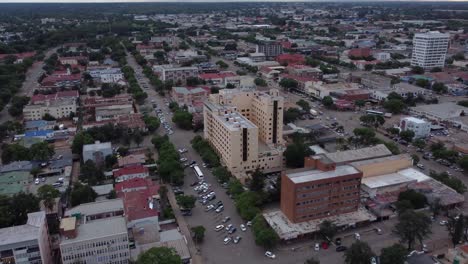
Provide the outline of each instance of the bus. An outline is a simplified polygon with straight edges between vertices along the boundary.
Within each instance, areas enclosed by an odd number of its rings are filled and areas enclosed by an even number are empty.
[[[384,112],[377,111],[373,110],[366,110],[366,113],[370,115],[377,115],[384,116]]]
[[[204,176],[200,168],[199,168],[196,164],[193,168],[195,172],[195,173],[199,180],[203,180]]]

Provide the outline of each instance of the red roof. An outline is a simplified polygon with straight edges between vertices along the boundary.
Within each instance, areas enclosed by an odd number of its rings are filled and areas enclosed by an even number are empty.
[[[134,178],[121,183],[117,183],[115,188],[117,193],[118,197],[123,199],[125,213],[129,221],[151,217],[158,215],[158,210],[156,205],[154,201],[155,196],[158,195],[159,185],[156,184],[149,179]]]
[[[149,173],[149,172],[148,168],[142,165],[132,165],[134,166],[130,166],[119,169],[118,170],[113,172],[113,176],[116,178],[126,175],[138,174],[143,173]]]
[[[33,95],[31,98],[31,102],[32,104],[36,103],[40,103],[44,101],[48,101],[61,99],[73,97],[71,98],[77,98],[80,96],[79,95],[78,91],[71,90],[69,91],[61,91],[54,94],[50,94],[46,95],[41,94]]]
[[[0,60],[1,60],[9,56],[14,56],[18,59],[23,59],[32,57],[36,55],[36,52],[22,52],[24,53],[8,54],[0,54]]]
[[[348,56],[361,57],[367,57],[371,56],[371,49],[369,48],[357,48],[355,49],[351,49],[348,54]]]
[[[288,41],[281,41],[280,43],[283,48],[287,49],[291,49],[292,47],[292,43]]]
[[[78,73],[77,74],[63,75],[56,76],[56,75],[47,76],[42,80],[41,85],[43,85],[47,86],[56,84],[57,82],[68,81],[78,81],[81,79],[81,75],[82,74]]]
[[[316,78],[310,77],[305,77],[289,74],[281,74],[282,79],[283,78],[286,78],[293,79],[299,82],[303,82],[302,83],[309,81],[320,81]]]
[[[276,60],[280,63],[297,64],[301,64],[305,63],[305,58],[303,55],[299,54],[281,54],[276,57]]]
[[[218,73],[206,73],[200,74],[199,78],[207,80],[214,79],[223,79],[227,77],[232,77],[236,76],[236,74],[232,72],[222,72]]]

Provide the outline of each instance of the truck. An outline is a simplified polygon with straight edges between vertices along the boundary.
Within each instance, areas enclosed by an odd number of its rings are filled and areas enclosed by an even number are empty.
[[[318,114],[318,112],[316,110],[312,109],[310,109],[310,114],[314,116],[317,116]]]

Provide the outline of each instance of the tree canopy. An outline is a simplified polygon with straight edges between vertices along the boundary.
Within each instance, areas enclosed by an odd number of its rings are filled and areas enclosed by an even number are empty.
[[[431,233],[431,219],[427,215],[422,212],[416,212],[412,210],[406,210],[399,215],[398,223],[395,226],[394,233],[399,236],[402,243],[407,243],[407,249],[412,250],[416,241],[422,243],[423,239],[427,238]]]
[[[346,264],[357,264],[370,263],[372,257],[376,256],[375,255],[372,251],[369,245],[365,242],[358,240],[357,240],[347,249],[344,255],[345,261]]]
[[[161,247],[154,247],[139,255],[137,260],[136,263],[139,264],[182,264],[182,261],[180,257],[173,248]]]

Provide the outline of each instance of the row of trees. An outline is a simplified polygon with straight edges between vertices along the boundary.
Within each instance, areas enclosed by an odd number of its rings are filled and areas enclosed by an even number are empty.
[[[2,150],[2,162],[5,164],[9,163],[13,161],[32,160],[41,161],[45,161],[49,160],[49,158],[53,156],[55,152],[53,146],[50,146],[46,141],[38,143],[33,144],[29,149],[19,144],[7,144],[3,145]]]
[[[157,136],[153,137],[152,142],[158,153],[159,158],[157,162],[159,175],[163,181],[168,182],[175,185],[182,185],[184,181],[184,173],[183,169],[180,164],[179,160],[180,156],[175,147],[170,141],[167,135],[163,136]]]
[[[191,144],[194,150],[196,150],[201,157],[204,162],[208,164],[208,166],[213,167],[218,167],[220,164],[219,157],[210,145],[208,141],[204,140],[201,136],[197,135],[191,140]]]
[[[142,105],[147,97],[148,97],[147,93],[143,91],[139,85],[134,72],[133,68],[129,66],[124,66],[123,68],[122,66],[122,71],[125,77],[129,84],[129,86],[127,90],[127,92],[133,95],[133,97],[138,104]]]

